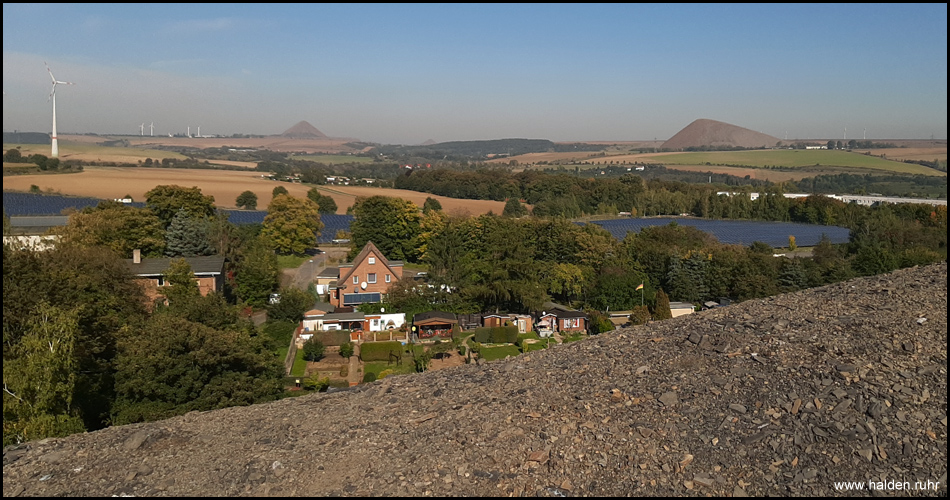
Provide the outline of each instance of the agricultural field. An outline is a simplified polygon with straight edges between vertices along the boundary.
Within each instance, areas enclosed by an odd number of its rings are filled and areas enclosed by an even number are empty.
[[[223,208],[236,208],[235,201],[238,195],[248,189],[258,195],[258,208],[264,210],[272,197],[272,190],[278,186],[285,187],[292,196],[304,197],[312,186],[303,184],[272,181],[261,177],[261,173],[248,171],[129,167],[85,167],[83,172],[56,175],[42,174],[25,174],[4,178],[4,189],[27,192],[31,185],[37,185],[41,190],[67,195],[112,199],[130,195],[136,201],[144,201],[146,192],[158,185],[178,185],[186,187],[198,186],[203,194],[214,196],[216,206]],[[439,200],[445,212],[451,214],[481,215],[490,211],[500,215],[504,208],[504,202],[481,200],[462,200],[412,191],[364,186],[317,186],[320,190],[334,199],[338,206],[337,213],[342,214],[353,204],[357,196],[369,196],[380,195],[397,197],[409,200],[421,207],[428,196]]]
[[[299,160],[304,160],[328,164],[361,163],[372,163],[373,159],[368,157],[347,155],[292,155],[292,159]]]
[[[881,172],[932,175],[946,175],[923,166],[892,161],[875,156],[831,150],[751,150],[741,151],[667,153],[624,155],[587,160],[596,164],[624,162],[661,163],[667,166],[680,165],[705,166],[730,166],[757,167],[772,166],[785,168],[832,167],[854,168],[874,170]]]
[[[60,160],[80,160],[88,162],[104,162],[131,163],[135,164],[148,158],[159,160],[166,158],[185,159],[186,157],[178,153],[154,149],[133,147],[113,147],[103,146],[85,141],[60,140],[58,142]],[[3,144],[3,152],[20,147],[21,154],[25,156],[37,154],[49,157],[51,152],[49,144]]]

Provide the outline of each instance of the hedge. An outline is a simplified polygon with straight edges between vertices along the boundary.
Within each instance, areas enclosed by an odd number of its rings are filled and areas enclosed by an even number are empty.
[[[346,342],[350,341],[350,330],[331,330],[329,331],[320,331],[308,332],[313,334],[312,338],[316,338],[325,346],[338,346]]]
[[[389,361],[391,352],[401,357],[404,350],[402,343],[395,341],[388,341],[386,342],[365,342],[360,345],[360,357],[362,361]]]
[[[504,326],[502,327],[480,327],[475,329],[475,341],[481,343],[515,343],[518,339],[518,330],[517,326]]]

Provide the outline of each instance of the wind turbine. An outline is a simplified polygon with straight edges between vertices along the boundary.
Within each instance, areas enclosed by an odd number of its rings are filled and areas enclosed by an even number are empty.
[[[153,136],[154,136],[154,129],[153,131],[154,122],[150,123],[150,137]]]
[[[48,102],[52,100],[52,107],[53,115],[51,141],[51,157],[58,158],[58,147],[56,123],[56,111],[55,90],[57,84],[70,85],[74,85],[72,82],[57,81],[53,75],[47,63],[44,61],[52,81],[52,87],[51,92],[48,98]]]
[[[140,136],[144,136],[144,124],[143,122],[140,126]]]

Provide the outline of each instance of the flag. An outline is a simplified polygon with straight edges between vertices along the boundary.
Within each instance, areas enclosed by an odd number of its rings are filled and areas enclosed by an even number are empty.
[[[638,290],[642,290],[644,288],[644,284],[642,283],[635,289]]]

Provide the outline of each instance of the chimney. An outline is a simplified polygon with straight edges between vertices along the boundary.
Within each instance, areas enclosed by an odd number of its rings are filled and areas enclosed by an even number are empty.
[[[133,263],[136,264],[140,264],[141,262],[141,250],[139,249],[134,249],[133,252]]]

